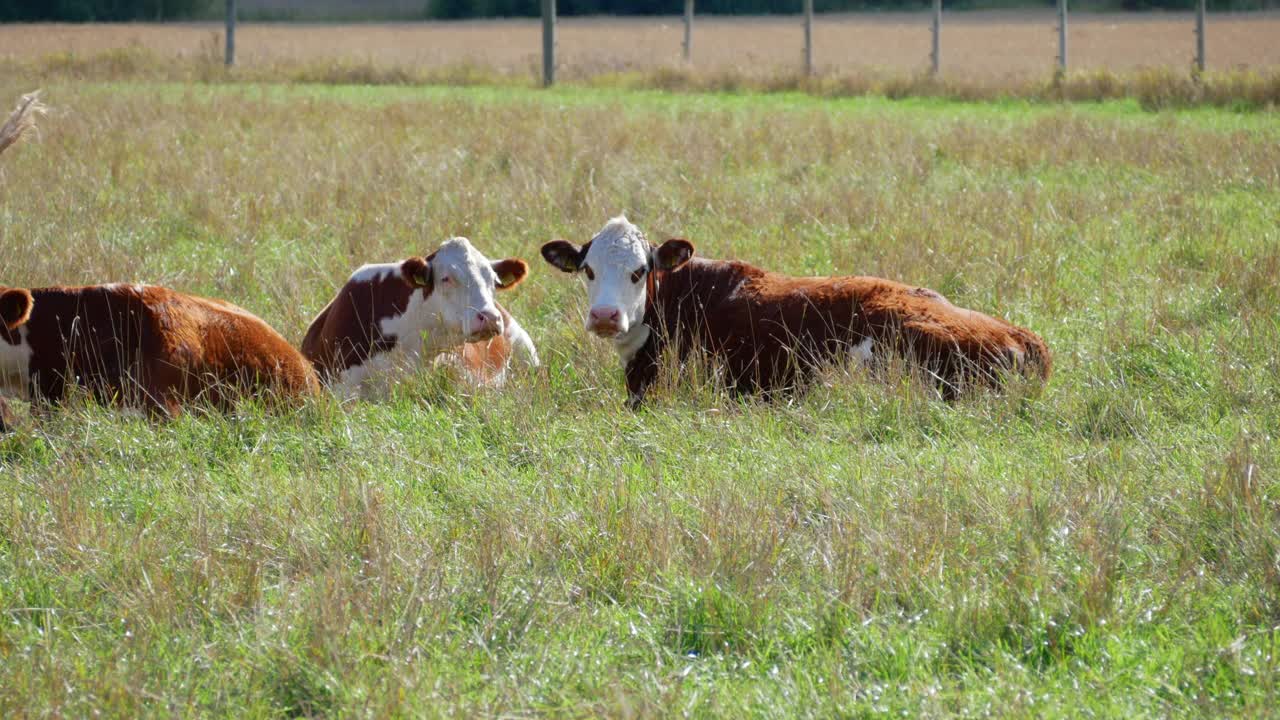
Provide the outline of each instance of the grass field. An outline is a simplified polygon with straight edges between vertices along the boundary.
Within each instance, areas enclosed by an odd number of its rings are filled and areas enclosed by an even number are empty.
[[[924,13],[822,15],[816,25],[816,72],[808,76],[802,71],[800,27],[794,18],[699,18],[692,64],[680,61],[678,22],[670,18],[566,18],[557,34],[557,82],[581,87],[699,92],[800,92],[823,97],[929,97],[965,101],[1018,99],[1045,102],[1135,99],[1147,110],[1205,106],[1273,110],[1280,104],[1280,15],[1273,12],[1214,14],[1208,27],[1208,72],[1193,70],[1190,14],[1077,13],[1070,22],[1070,71],[1057,73],[1053,14],[1031,11],[950,13],[945,20],[942,72],[927,73],[929,36]],[[236,67],[225,67],[220,24],[0,25],[0,74],[42,84],[76,81],[367,85],[536,87],[542,82],[538,23],[529,19],[438,23],[330,24],[240,24]]]
[[[294,341],[353,266],[427,251],[448,234],[467,234],[493,258],[515,253],[535,262],[531,279],[504,299],[538,344],[546,366],[499,391],[473,391],[431,371],[412,378],[383,400],[342,407],[326,400],[277,416],[253,408],[157,424],[77,402],[0,440],[0,716],[656,716],[1263,716],[1275,711],[1280,673],[1280,451],[1280,128],[1271,114],[1211,110],[1147,113],[1129,101],[1075,106],[611,91],[59,82],[45,87],[41,135],[0,162],[0,283],[32,284],[143,280],[231,299],[264,317]],[[621,210],[656,237],[685,235],[708,257],[738,257],[792,273],[866,273],[916,282],[1039,331],[1056,352],[1056,374],[1044,392],[936,402],[919,385],[832,374],[829,385],[786,404],[736,403],[695,382],[659,388],[646,412],[627,413],[615,357],[581,331],[582,288],[537,260],[538,245],[555,236],[581,241]],[[5,77],[0,98],[31,89]]]

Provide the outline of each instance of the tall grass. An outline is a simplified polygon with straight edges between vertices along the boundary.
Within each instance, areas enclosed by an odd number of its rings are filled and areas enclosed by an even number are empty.
[[[737,69],[697,70],[673,65],[642,70],[568,69],[559,76],[563,85],[603,88],[663,90],[668,92],[801,93],[822,97],[874,96],[895,99],[922,97],[964,101],[1098,102],[1134,98],[1144,109],[1157,110],[1206,106],[1272,111],[1280,105],[1280,70],[1239,69],[1201,73],[1149,67],[1131,71],[1088,70],[1046,75],[1040,79],[1012,76],[997,78],[866,69],[809,76],[793,71],[749,72]],[[228,71],[215,48],[193,58],[174,60],[137,46],[85,55],[57,53],[30,60],[0,61],[0,71],[46,83],[74,80],[200,82],[214,84],[239,83],[300,83],[333,85],[458,86],[534,87],[538,84],[532,71],[515,72],[476,62],[435,65],[401,65],[340,58],[324,60],[266,62]]]
[[[547,238],[586,239],[607,217],[624,210],[653,237],[688,236],[706,256],[737,257],[793,273],[867,273],[909,280],[1038,330],[1056,351],[1055,377],[1043,394],[982,395],[943,405],[912,381],[836,373],[805,396],[775,403],[730,400],[697,375],[655,389],[649,410],[626,413],[616,358],[581,331],[582,288],[545,268],[503,298],[537,342],[546,365],[497,391],[475,390],[425,370],[377,401],[343,406],[325,399],[283,415],[246,403],[234,412],[153,423],[77,401],[0,439],[0,715],[573,715],[1264,715],[1275,705],[1280,588],[1277,484],[1280,148],[1268,116],[1205,110],[1154,115],[1119,107],[821,101],[800,97],[473,89],[58,83],[47,85],[41,137],[8,156],[0,184],[0,281],[10,284],[146,280],[237,301],[295,340],[353,266],[422,252],[449,234],[466,234],[490,255],[533,258]],[[0,81],[0,98],[26,90]]]

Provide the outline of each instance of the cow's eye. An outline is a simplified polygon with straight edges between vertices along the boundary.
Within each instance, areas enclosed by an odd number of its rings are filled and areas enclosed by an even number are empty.
[[[642,267],[634,271],[631,275],[631,280],[633,284],[638,283],[645,277],[646,267]]]
[[[443,284],[451,284],[453,281],[452,277],[447,275],[441,278],[442,285]]]
[[[593,271],[589,265],[583,265],[583,270],[587,277],[589,281],[594,281],[595,275]]]

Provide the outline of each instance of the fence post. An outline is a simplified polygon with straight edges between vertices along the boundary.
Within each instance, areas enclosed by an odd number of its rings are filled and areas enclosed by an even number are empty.
[[[933,0],[933,7],[932,30],[932,51],[931,56],[932,74],[936,76],[940,71],[940,34],[942,10],[942,0]]]
[[[1205,29],[1205,22],[1206,0],[1198,0],[1197,4],[1196,25],[1195,29],[1196,39],[1196,67],[1202,74],[1206,68]]]
[[[813,10],[813,0],[803,0],[804,26],[804,63],[806,76],[813,75],[813,55],[812,32]]]
[[[1059,34],[1059,45],[1058,68],[1060,72],[1065,72],[1067,68],[1068,58],[1067,33],[1067,16],[1068,12],[1067,5],[1067,0],[1057,0],[1057,4],[1059,24],[1058,28]]]
[[[542,18],[543,86],[548,87],[554,83],[555,67],[555,40],[556,6],[555,0],[542,0],[541,4]]]
[[[236,7],[236,0],[226,0],[226,20],[225,43],[225,65],[229,67],[234,65],[235,61],[235,33],[237,16]]]
[[[692,29],[694,17],[694,0],[685,0],[684,5],[684,28],[683,51],[683,58],[685,63],[691,62]]]

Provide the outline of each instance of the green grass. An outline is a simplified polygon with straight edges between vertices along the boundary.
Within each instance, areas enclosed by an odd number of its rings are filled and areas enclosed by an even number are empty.
[[[531,279],[503,298],[537,342],[546,366],[496,391],[477,391],[425,370],[376,403],[321,401],[278,415],[253,406],[161,424],[77,402],[0,440],[0,715],[482,716],[1208,716],[1272,714],[1280,675],[1280,492],[1275,434],[1280,424],[1280,128],[1270,116],[1206,109],[1150,114],[1127,102],[1067,106],[593,90],[57,83],[46,87],[41,138],[13,149],[0,168],[0,282],[20,285],[145,280],[230,299],[260,314],[294,341],[353,266],[425,252],[449,234],[466,234],[493,258],[516,254],[535,262]],[[627,413],[617,359],[581,331],[582,288],[537,260],[538,245],[556,236],[584,242],[609,216],[624,210],[654,238],[688,236],[704,256],[744,258],[781,271],[877,274],[934,287],[957,301],[1036,329],[1055,351],[1056,373],[1046,390],[939,403],[908,379],[885,382],[837,372],[809,395],[776,404],[731,401],[695,378],[659,386],[645,412]],[[28,89],[3,80],[0,97]]]
[[[1163,66],[1119,72],[1104,69],[1080,70],[1026,78],[989,78],[865,68],[852,71],[833,70],[811,76],[791,71],[765,72],[664,67],[623,71],[608,67],[587,65],[562,71],[552,95],[570,99],[597,98],[605,94],[649,104],[699,105],[707,98],[739,97],[744,104],[776,103],[787,104],[855,98],[896,101],[922,101],[938,109],[979,102],[989,107],[1043,106],[1050,113],[1064,105],[1101,105],[1123,109],[1124,113],[1213,108],[1204,118],[1227,117],[1216,109],[1273,114],[1280,101],[1280,71],[1269,67],[1185,72]],[[369,58],[327,58],[266,61],[226,68],[216,36],[194,53],[174,58],[136,44],[98,52],[62,51],[0,58],[0,73],[43,85],[73,82],[222,85],[280,85],[280,92],[292,93],[296,85],[324,85],[342,94],[356,88],[377,98],[395,95],[376,88],[410,89],[414,93],[448,93],[450,87],[483,89],[470,97],[490,96],[501,99],[529,94],[542,83],[532,66],[529,73],[471,62],[430,67],[396,63],[378,63]],[[875,103],[855,106],[874,109]]]

